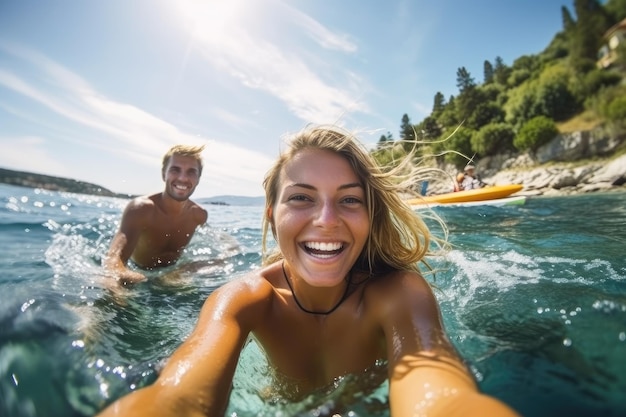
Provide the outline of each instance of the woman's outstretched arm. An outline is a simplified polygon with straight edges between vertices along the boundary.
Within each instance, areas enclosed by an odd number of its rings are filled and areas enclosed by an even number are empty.
[[[158,378],[152,385],[136,390],[108,406],[98,417],[156,417],[165,416],[177,417],[214,416],[223,415],[228,404],[233,377],[241,351],[249,333],[249,326],[257,312],[250,308],[252,298],[250,288],[242,282],[233,281],[212,293],[206,301],[201,311],[199,319],[194,330],[184,343],[170,357]]]

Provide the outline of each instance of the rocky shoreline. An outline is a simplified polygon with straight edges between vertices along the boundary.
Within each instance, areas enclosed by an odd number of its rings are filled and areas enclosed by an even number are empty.
[[[591,162],[583,164],[573,162],[567,163],[552,163],[545,166],[535,167],[521,166],[499,171],[492,175],[482,178],[486,183],[494,185],[505,184],[522,184],[525,188],[518,194],[531,195],[563,195],[593,192],[621,190],[626,192],[626,154],[613,159]],[[524,157],[520,157],[513,164],[521,159],[523,162]]]
[[[625,134],[613,131],[606,126],[599,126],[594,129],[560,134],[547,144],[540,148],[536,152],[513,155],[501,155],[484,158],[474,162],[478,173],[484,182],[491,185],[522,184],[525,188],[516,195],[544,195],[549,196],[608,191],[626,191],[626,153],[624,153]],[[441,169],[450,175],[446,180],[434,182],[429,188],[429,194],[438,194],[452,191],[451,179],[457,175],[455,167],[444,167]]]
[[[610,159],[606,159],[588,162],[556,162],[534,166],[528,155],[522,155],[517,157],[506,160],[502,169],[490,168],[487,163],[476,163],[478,172],[484,182],[490,185],[523,184],[524,188],[515,195],[536,196],[540,195],[551,196],[576,194],[593,192],[622,191],[626,192],[626,154]],[[456,173],[447,169],[450,174],[449,179],[432,183],[429,187],[428,194],[438,194],[450,192],[452,187],[451,180]]]

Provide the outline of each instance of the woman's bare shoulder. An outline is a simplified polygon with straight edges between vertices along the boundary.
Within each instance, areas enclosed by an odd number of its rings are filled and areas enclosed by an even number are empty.
[[[369,293],[374,293],[380,291],[390,292],[401,291],[423,291],[430,292],[430,285],[420,273],[415,271],[401,270],[395,270],[370,279],[366,287],[366,291]]]
[[[430,284],[426,280],[419,272],[409,271],[393,271],[370,280],[367,284],[364,290],[364,298],[369,305],[375,306],[386,315],[392,310],[407,307],[415,308],[416,302],[425,306],[429,304],[436,304]]]
[[[219,299],[221,303],[227,303],[237,310],[261,308],[268,308],[274,299],[275,295],[275,289],[272,283],[272,277],[275,272],[275,267],[270,266],[258,269],[237,277],[215,290],[211,297]]]

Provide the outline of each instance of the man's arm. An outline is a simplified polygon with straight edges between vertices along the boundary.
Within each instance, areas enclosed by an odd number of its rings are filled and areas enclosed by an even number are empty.
[[[198,321],[194,330],[187,340],[170,357],[158,378],[152,385],[137,390],[108,406],[98,417],[169,417],[223,416],[228,403],[234,374],[240,354],[254,321],[263,315],[260,310],[248,307],[254,304],[254,299],[259,299],[245,282],[232,281],[213,292],[204,304]]]
[[[148,213],[150,208],[136,200],[132,200],[126,207],[123,213],[119,229],[116,233],[111,242],[109,250],[103,261],[103,265],[106,271],[111,273],[118,282],[124,285],[137,283],[146,280],[146,277],[141,273],[133,271],[128,268],[127,263],[131,256],[137,244]]]
[[[518,415],[505,404],[480,392],[473,378],[447,337],[443,328],[440,312],[437,302],[427,282],[422,278],[413,273],[402,273],[394,278],[395,282],[385,288],[384,293],[379,293],[385,314],[381,318],[387,342],[390,386],[389,394],[392,417],[400,417],[420,415],[437,416],[483,416],[512,417]]]

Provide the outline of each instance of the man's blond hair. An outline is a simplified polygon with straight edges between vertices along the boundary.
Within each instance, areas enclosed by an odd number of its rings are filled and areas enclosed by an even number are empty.
[[[174,146],[168,150],[168,152],[164,155],[162,163],[162,175],[165,176],[165,172],[172,156],[176,155],[188,157],[193,157],[197,161],[198,165],[199,176],[201,176],[203,167],[203,162],[201,154],[205,147],[205,145],[184,145],[180,144]]]

